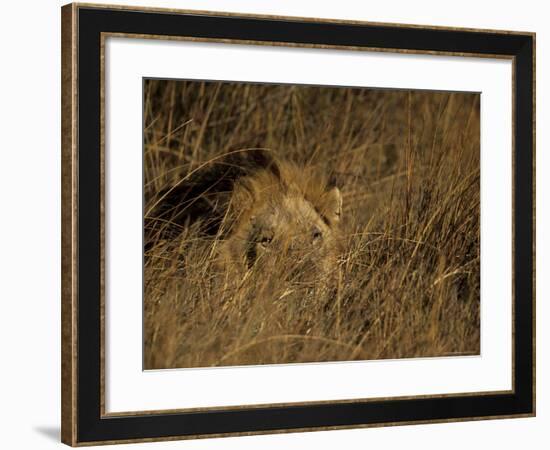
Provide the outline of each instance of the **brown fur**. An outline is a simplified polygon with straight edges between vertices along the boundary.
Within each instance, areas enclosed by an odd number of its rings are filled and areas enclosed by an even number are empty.
[[[225,222],[229,228],[226,238],[220,248],[219,254],[224,265],[242,271],[259,265],[262,270],[268,270],[271,276],[281,275],[286,281],[306,283],[326,278],[336,267],[342,205],[342,198],[338,188],[330,186],[326,177],[307,167],[302,167],[287,161],[275,161],[267,168],[260,169],[240,179],[235,183]]]

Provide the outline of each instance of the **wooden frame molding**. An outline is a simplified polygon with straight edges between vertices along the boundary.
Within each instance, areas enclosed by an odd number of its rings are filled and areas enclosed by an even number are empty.
[[[70,4],[62,7],[62,162],[62,442],[72,446],[295,432],[535,416],[535,37],[534,33],[287,17],[136,7],[81,4]],[[513,65],[513,279],[513,387],[512,391],[332,401],[159,411],[132,411],[114,414],[105,412],[104,365],[104,179],[104,43],[107,36],[154,39],[323,48],[509,59]]]

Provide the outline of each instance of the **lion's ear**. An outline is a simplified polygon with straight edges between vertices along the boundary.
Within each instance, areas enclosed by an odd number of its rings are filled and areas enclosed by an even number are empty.
[[[326,192],[323,200],[324,208],[323,208],[325,217],[326,217],[331,225],[336,224],[341,220],[342,210],[342,204],[343,202],[342,195],[338,187],[334,187]]]
[[[275,154],[272,151],[261,149],[249,153],[248,157],[252,158],[253,164],[253,168],[256,169],[260,168],[269,171],[273,175],[279,180],[281,180],[281,171],[280,166]]]

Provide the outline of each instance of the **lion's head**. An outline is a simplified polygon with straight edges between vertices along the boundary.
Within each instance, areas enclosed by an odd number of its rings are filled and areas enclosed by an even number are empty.
[[[223,261],[233,267],[246,269],[254,266],[270,271],[269,275],[279,272],[284,272],[286,281],[304,282],[324,278],[335,267],[338,250],[339,231],[342,212],[342,197],[338,188],[329,185],[327,178],[306,167],[287,162],[273,161],[268,167],[259,169],[239,179],[235,182],[229,205],[227,216],[228,231],[220,252]]]

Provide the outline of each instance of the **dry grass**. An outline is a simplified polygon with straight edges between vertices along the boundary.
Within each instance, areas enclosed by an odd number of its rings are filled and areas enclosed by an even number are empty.
[[[151,80],[144,85],[145,211],[150,210],[164,188],[179,182],[204,162],[227,152],[253,148],[266,148],[277,152],[282,158],[305,164],[330,175],[341,187],[344,201],[341,263],[334,269],[336,283],[329,296],[315,291],[289,291],[283,282],[271,283],[253,268],[243,280],[228,280],[216,273],[212,259],[218,242],[202,235],[197,224],[184,228],[181,237],[170,242],[149,242],[144,273],[144,343],[145,369],[436,356],[479,353],[479,96],[475,94],[190,82]]]

